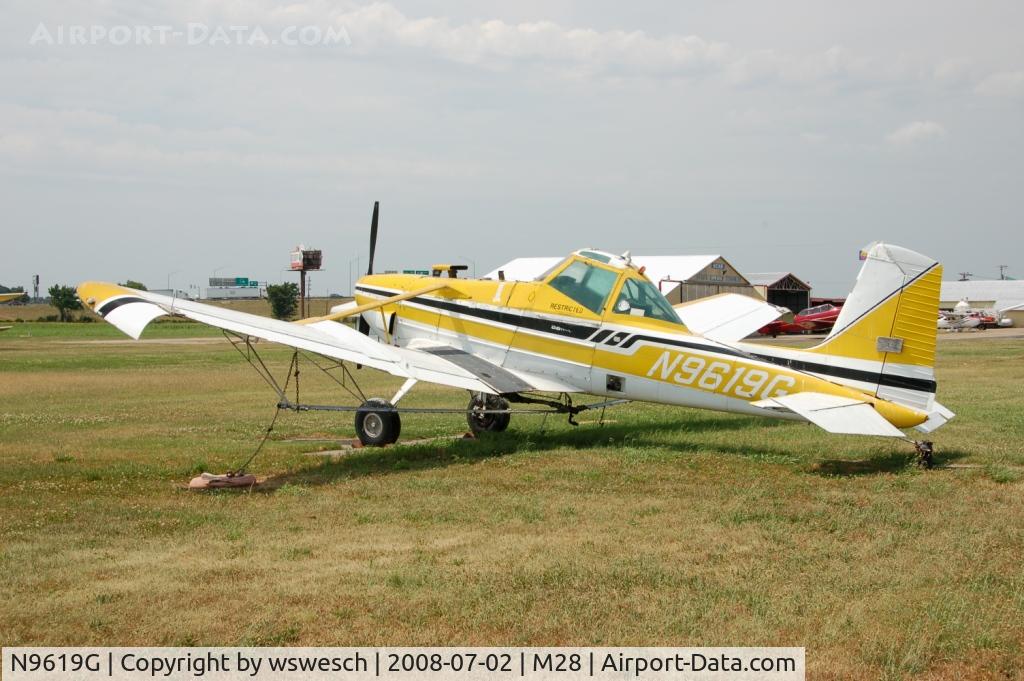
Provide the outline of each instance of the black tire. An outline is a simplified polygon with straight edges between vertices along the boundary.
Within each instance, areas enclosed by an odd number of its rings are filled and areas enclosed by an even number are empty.
[[[509,427],[511,417],[510,413],[477,413],[481,410],[509,409],[509,401],[497,395],[481,394],[474,394],[471,398],[467,410],[467,422],[471,431],[475,434],[486,432],[503,432]]]
[[[355,419],[355,428],[359,439],[363,446],[384,446],[395,443],[400,435],[401,425],[399,413],[395,411],[390,403],[380,398],[371,398],[362,404],[356,412]]]

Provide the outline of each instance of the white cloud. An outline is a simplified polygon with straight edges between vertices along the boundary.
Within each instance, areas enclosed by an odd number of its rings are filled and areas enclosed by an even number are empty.
[[[993,74],[987,77],[977,86],[976,91],[980,94],[988,96],[1015,97],[1024,96],[1024,71],[1016,71],[1014,72],[1002,72]]]
[[[610,73],[624,72],[651,76],[717,76],[737,85],[777,82],[806,84],[850,80],[884,83],[918,77],[917,66],[891,60],[882,61],[855,54],[838,44],[820,52],[793,55],[772,50],[746,50],[699,35],[675,35],[653,36],[641,30],[597,30],[585,27],[565,27],[548,20],[515,24],[496,19],[456,24],[445,18],[409,18],[390,3],[377,3],[348,12],[331,14],[331,20],[348,31],[356,52],[371,52],[382,47],[400,47],[429,52],[441,58],[468,64],[497,65],[509,61],[532,61],[563,66],[567,72]]]
[[[364,243],[366,205],[380,197],[388,208],[389,256],[409,264],[445,257],[445,243],[478,243],[465,253],[483,263],[498,257],[479,236],[481,218],[496,232],[517,234],[516,243],[545,243],[554,251],[579,247],[579,239],[622,249],[659,243],[679,245],[672,224],[706,224],[705,246],[720,232],[736,244],[764,244],[763,220],[798,234],[827,225],[836,238],[859,242],[864,223],[877,225],[886,238],[943,249],[934,225],[987,224],[984,242],[1018,246],[1011,223],[1024,207],[1012,181],[1022,146],[1020,116],[1021,53],[991,36],[1012,33],[1011,22],[967,10],[947,41],[920,24],[943,25],[941,13],[924,4],[866,40],[878,17],[857,5],[816,18],[780,5],[737,23],[734,11],[676,7],[660,0],[638,13],[605,3],[430,3],[388,0],[162,0],[77,2],[8,3],[0,29],[5,58],[0,61],[0,198],[6,221],[26,236],[0,255],[0,272],[23,284],[36,267],[23,254],[58,239],[66,246],[49,265],[66,279],[89,276],[132,262],[133,278],[195,264],[198,272],[221,265],[238,249],[238,224],[254,237],[245,263],[278,277],[278,254],[301,239],[326,244]],[[272,38],[287,25],[344,28],[352,43],[303,47],[169,46],[32,47],[27,43],[37,24],[58,25],[261,26]],[[136,241],[93,258],[80,258],[82,224],[112,233],[152,227]],[[754,270],[786,266],[789,251],[739,245]],[[835,277],[829,259],[806,258],[807,276],[819,285]],[[878,153],[889,132],[900,163]],[[349,269],[342,264],[319,280],[339,283]],[[964,244],[954,239],[946,252],[967,263]],[[186,233],[205,243],[201,254],[188,244]]]
[[[945,137],[947,133],[946,129],[940,124],[934,121],[927,120],[923,121],[915,121],[903,126],[889,134],[886,139],[889,143],[897,145],[907,145],[934,139]]]
[[[728,45],[692,35],[655,38],[640,30],[629,31],[619,30],[599,31],[589,28],[567,28],[550,21],[511,23],[496,19],[459,24],[437,17],[411,19],[389,3],[376,3],[346,13],[334,14],[331,21],[347,30],[353,41],[353,50],[369,52],[381,47],[402,47],[425,51],[455,62],[477,64],[510,60],[540,61],[599,70],[625,68],[646,72],[688,74],[723,69],[732,57],[732,50]]]
[[[308,25],[344,29],[352,43],[325,49],[322,54],[373,56],[384,54],[391,58],[405,50],[421,60],[424,56],[464,64],[503,69],[526,62],[552,67],[565,75],[635,75],[665,77],[717,77],[736,86],[781,82],[803,84],[850,82],[884,84],[925,78],[936,66],[856,53],[838,44],[821,51],[789,53],[771,49],[746,49],[707,36],[665,33],[659,36],[643,30],[618,29],[600,30],[585,26],[565,26],[548,19],[516,23],[496,18],[462,22],[441,16],[411,17],[389,2],[377,2],[361,6],[340,5],[322,0],[290,3],[283,7],[271,2],[219,2],[207,0],[176,3],[155,2],[146,23],[180,26],[196,23],[214,26],[259,26],[272,36],[283,27]],[[127,16],[108,7],[106,16],[92,16],[88,23],[125,24]],[[62,5],[59,20],[43,15],[44,24],[68,23],[69,19]],[[33,48],[27,54],[38,58],[43,48]]]

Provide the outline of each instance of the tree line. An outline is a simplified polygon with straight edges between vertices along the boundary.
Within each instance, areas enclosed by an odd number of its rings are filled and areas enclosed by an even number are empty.
[[[298,307],[298,300],[299,290],[298,285],[292,282],[288,282],[280,284],[266,286],[268,301],[271,307],[272,314],[275,318],[285,320],[290,319],[295,313]],[[48,288],[49,304],[58,310],[60,322],[72,321],[74,311],[84,309],[74,287],[60,284],[56,284]],[[138,290],[149,290],[143,283],[129,279],[120,285]],[[21,288],[9,289],[0,285],[0,292],[16,292]]]

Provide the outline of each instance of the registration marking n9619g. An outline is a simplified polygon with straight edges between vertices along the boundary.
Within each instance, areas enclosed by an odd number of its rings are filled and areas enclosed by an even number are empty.
[[[670,381],[685,386],[692,386],[706,391],[726,393],[741,398],[751,400],[760,393],[759,399],[787,395],[787,389],[795,386],[796,382],[792,377],[781,374],[772,374],[766,370],[739,365],[718,359],[709,360],[700,356],[664,351],[647,372],[647,377],[657,376],[661,381]]]

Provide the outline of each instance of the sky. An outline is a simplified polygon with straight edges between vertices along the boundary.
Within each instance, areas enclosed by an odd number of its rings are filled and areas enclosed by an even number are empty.
[[[133,278],[153,288],[203,286],[213,274],[284,282],[290,250],[299,243],[324,250],[325,271],[311,275],[313,293],[348,292],[351,278],[365,269],[372,204],[382,202],[376,269],[425,268],[436,262],[465,262],[482,274],[515,257],[560,255],[584,246],[643,254],[722,254],[742,272],[793,271],[822,295],[843,295],[853,286],[860,247],[878,239],[918,250],[944,262],[948,279],[967,271],[982,279],[1024,271],[1024,2],[830,2],[791,0],[777,2],[439,1],[342,2],[5,0],[0,12],[0,284],[27,286],[36,272],[44,285]]]

